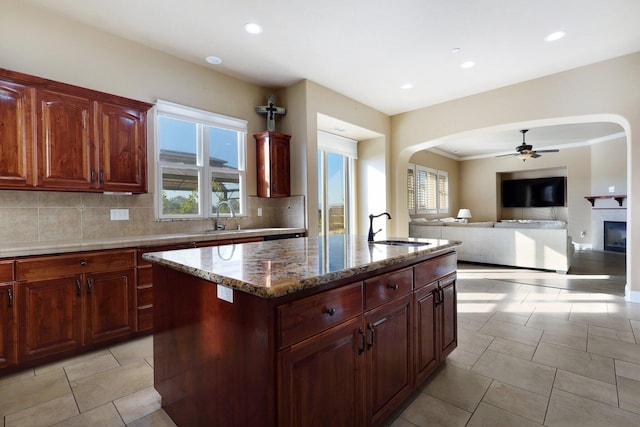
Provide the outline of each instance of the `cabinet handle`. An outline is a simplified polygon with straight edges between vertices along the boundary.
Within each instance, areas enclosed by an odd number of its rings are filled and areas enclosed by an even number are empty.
[[[13,291],[12,289],[8,289],[8,308],[12,308],[13,306]]]
[[[100,184],[103,184],[104,182],[104,172],[105,171],[101,170],[99,172],[99,180]]]
[[[334,316],[335,312],[336,314],[336,309],[334,308],[327,308],[329,309],[325,310],[325,313],[329,315],[330,316]]]
[[[82,261],[81,260],[80,265],[84,267],[88,265],[87,261]]]
[[[96,170],[92,169],[90,175],[90,179],[91,183],[94,183],[95,181],[95,171]]]
[[[436,289],[435,291],[434,289],[435,306],[439,306],[441,302],[441,299],[439,289]]]
[[[389,284],[388,287],[389,288],[393,290],[398,290],[399,286],[396,284]]]
[[[90,278],[88,279],[87,280],[87,295],[89,295],[91,294],[94,282],[94,280]]]
[[[77,290],[76,294],[77,296],[81,296],[81,283],[79,279],[77,280],[76,281],[76,286]]]
[[[438,290],[440,294],[440,304],[443,304],[444,302],[444,292],[442,288],[440,287],[439,286]]]
[[[367,328],[369,330],[370,334],[370,342],[368,343],[367,348],[369,351],[374,345],[374,328],[372,324],[370,323],[368,323]]]
[[[359,348],[358,353],[360,355],[364,353],[365,349],[366,339],[364,331],[362,327],[360,327],[358,331],[359,335],[360,334],[362,341],[362,346]]]

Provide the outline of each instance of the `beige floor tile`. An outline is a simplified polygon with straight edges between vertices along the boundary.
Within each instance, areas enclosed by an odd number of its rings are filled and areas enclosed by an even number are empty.
[[[552,332],[561,333],[578,337],[582,337],[586,339],[588,332],[588,326],[582,323],[575,322],[555,317],[548,314],[542,314],[534,313],[530,318],[526,326]]]
[[[78,380],[71,383],[72,388],[81,412],[84,412],[148,387],[153,384],[153,372],[150,366],[143,360],[138,360],[117,368],[89,377]]]
[[[111,352],[121,365],[123,365],[133,360],[141,359],[153,355],[153,336],[148,336],[141,339],[136,340],[110,347]]]
[[[635,344],[635,337],[632,331],[621,331],[602,327],[593,325],[589,325],[589,336],[595,336],[604,337],[618,340]]]
[[[626,361],[633,363],[640,364],[640,344],[633,344],[609,338],[596,336],[590,336],[588,343],[587,350],[592,353]]]
[[[459,368],[446,364],[444,368],[435,373],[423,389],[422,392],[432,396],[469,412],[473,412],[485,393],[491,383],[491,379],[464,369]]]
[[[161,409],[161,397],[153,387],[149,387],[119,399],[113,402],[125,423],[128,424],[136,420],[144,417],[160,409]]]
[[[631,411],[637,414],[640,414],[640,381],[635,380],[623,377],[618,377],[618,389],[620,402],[619,404],[621,408]]]
[[[420,393],[408,407],[402,412],[401,417],[419,427],[446,427],[465,426],[472,413],[466,411],[423,393]]]
[[[611,316],[605,313],[571,313],[569,320],[586,324],[624,331],[631,331],[631,325],[629,320],[619,317]]]
[[[597,380],[570,372],[559,369],[554,382],[554,387],[567,392],[616,407],[618,406],[618,397],[616,385]]]
[[[507,384],[524,389],[543,396],[548,396],[551,390],[555,374],[555,369],[536,363],[493,351],[487,350],[473,367],[472,371]]]
[[[494,320],[489,320],[479,331],[480,333],[491,336],[530,345],[537,345],[542,335],[542,330],[518,325],[510,323]]]
[[[154,360],[153,356],[148,356],[143,359],[153,368],[154,366]]]
[[[554,389],[551,396],[547,413],[544,425],[551,427],[600,427],[604,426],[627,427],[635,427],[640,425],[640,415],[617,408],[572,394],[558,389]]]
[[[483,427],[487,426],[496,427],[511,427],[515,426],[524,427],[531,427],[542,426],[542,424],[536,423],[520,416],[506,411],[497,407],[485,403],[481,403],[478,408],[473,414],[467,426],[468,427],[474,427],[478,426]]]
[[[457,321],[458,328],[460,328],[475,332],[476,332],[487,322],[485,321],[481,321],[463,317],[459,316],[457,320],[458,322]]]
[[[548,403],[548,398],[531,392],[496,381],[493,381],[482,401],[516,414],[535,422],[543,423]]]
[[[21,371],[1,377],[0,378],[0,387],[15,382],[24,380],[35,376],[34,369],[26,369]]]
[[[415,424],[412,423],[408,421],[401,417],[398,417],[391,423],[389,427],[415,427]]]
[[[492,342],[494,338],[490,336],[476,332],[468,331],[464,329],[458,329],[458,348],[472,353],[478,354],[482,354]]]
[[[121,427],[125,426],[118,412],[112,403],[108,403],[59,423],[52,427],[85,427],[89,426],[112,427]]]
[[[523,326],[528,322],[529,316],[528,315],[524,315],[499,311],[492,316],[491,320],[501,321],[504,322],[513,323],[518,325]]]
[[[127,425],[127,427],[176,427],[176,425],[173,421],[164,410],[159,410],[147,416],[133,422]]]
[[[480,356],[479,354],[473,353],[457,348],[451,353],[450,353],[446,360],[446,364],[451,364],[460,368],[470,370],[476,362]]]
[[[74,416],[79,413],[73,394],[70,393],[66,395],[28,408],[6,416],[5,419],[5,427],[46,427],[67,419]]]
[[[109,353],[108,349],[104,349],[93,352],[81,354],[80,355],[65,359],[48,364],[40,366],[35,368],[36,375],[38,375],[55,370],[61,369],[70,366],[75,365],[79,363],[86,362]]]
[[[120,366],[115,358],[108,351],[106,354],[65,367],[65,371],[70,382],[93,375]]]
[[[70,394],[71,390],[63,370],[59,369],[48,373],[31,377],[4,385],[0,387],[0,397],[0,417],[9,414]]]
[[[615,370],[612,358],[602,356],[555,345],[545,342],[541,342],[536,351],[532,360],[535,362],[548,366],[566,370],[581,375],[607,382],[611,384],[615,384]]]
[[[572,313],[607,313],[607,302],[593,302],[585,301],[583,302],[574,302],[572,308]]]
[[[627,302],[617,303],[611,302],[607,304],[608,314],[613,316],[640,321],[640,304],[638,303]]]
[[[635,380],[640,381],[640,364],[631,363],[615,359],[615,365],[616,375],[619,376]]]
[[[577,350],[586,352],[587,344],[587,337],[580,337],[563,333],[558,332],[544,331],[541,341]]]
[[[495,338],[488,348],[490,350],[501,353],[506,354],[523,359],[527,360],[531,360],[535,352],[536,346],[532,345],[524,344],[518,342],[507,340],[500,338]]]

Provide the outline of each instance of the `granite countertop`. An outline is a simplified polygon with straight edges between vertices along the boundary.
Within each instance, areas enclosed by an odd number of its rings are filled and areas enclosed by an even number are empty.
[[[12,243],[4,245],[0,244],[0,258],[9,258],[21,256],[38,255],[84,251],[138,247],[195,242],[232,239],[294,233],[305,233],[306,229],[296,228],[258,228],[254,229],[230,230],[217,231],[208,233],[193,233],[133,236],[96,240],[74,241],[55,241]]]
[[[274,298],[356,275],[373,271],[402,262],[414,260],[459,246],[462,242],[445,240],[406,238],[397,240],[423,242],[425,246],[394,246],[367,242],[366,236],[350,236],[336,235],[331,237],[328,241],[322,238],[301,238],[159,252],[148,253],[142,256],[146,260],[219,284],[264,298]]]

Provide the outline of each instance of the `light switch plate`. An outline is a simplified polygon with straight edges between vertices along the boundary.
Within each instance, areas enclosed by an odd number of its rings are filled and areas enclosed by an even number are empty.
[[[218,284],[217,287],[217,297],[220,299],[228,302],[233,303],[233,289]]]
[[[110,218],[112,221],[123,220],[129,220],[129,210],[127,209],[111,209],[110,212]]]
[[[261,217],[262,215],[262,208],[257,208],[257,216]]]
[[[614,193],[615,191],[615,186],[610,186],[608,189],[609,193]]]

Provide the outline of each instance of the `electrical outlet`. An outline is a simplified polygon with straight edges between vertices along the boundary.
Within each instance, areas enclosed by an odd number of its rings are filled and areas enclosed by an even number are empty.
[[[218,284],[217,287],[217,297],[220,299],[228,302],[233,303],[233,289]]]
[[[257,208],[257,216],[261,217],[262,215],[262,208]]]
[[[110,218],[112,221],[125,220],[129,220],[129,210],[127,209],[111,209],[110,212]]]
[[[615,186],[612,186],[608,187],[609,194],[610,193],[614,193],[615,191]]]

